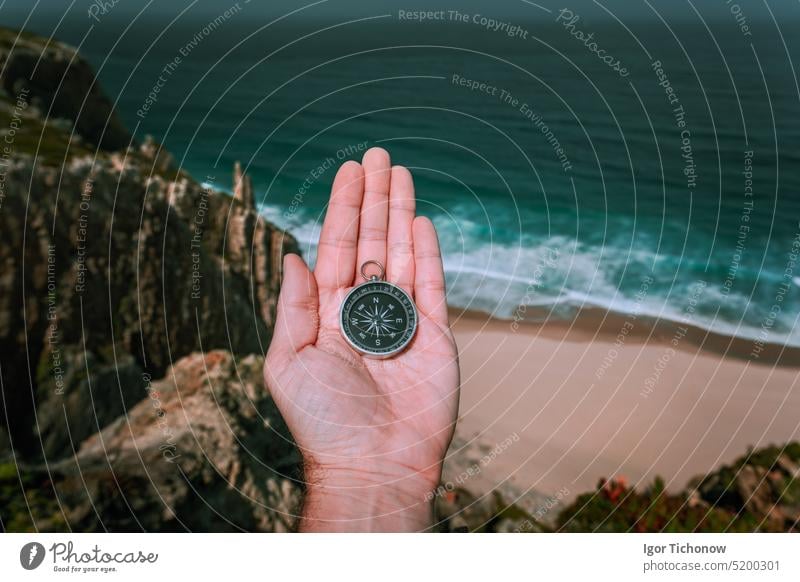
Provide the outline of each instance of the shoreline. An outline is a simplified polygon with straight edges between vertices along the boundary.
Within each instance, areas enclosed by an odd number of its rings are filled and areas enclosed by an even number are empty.
[[[694,353],[698,350],[719,356],[750,362],[755,365],[776,366],[800,369],[800,347],[776,343],[758,342],[754,339],[729,335],[690,324],[683,325],[671,320],[660,320],[647,316],[635,316],[593,308],[586,308],[578,312],[571,320],[554,318],[548,310],[537,311],[530,309],[527,318],[518,320],[498,318],[480,311],[448,307],[451,325],[463,328],[478,329],[487,326],[507,326],[509,333],[519,333],[568,342],[614,342],[621,338],[624,343],[672,345],[679,351]],[[761,346],[756,358],[752,355],[755,345]]]

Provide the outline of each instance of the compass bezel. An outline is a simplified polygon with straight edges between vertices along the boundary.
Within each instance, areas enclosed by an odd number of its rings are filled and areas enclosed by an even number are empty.
[[[383,359],[391,357],[405,350],[414,338],[418,325],[418,313],[412,298],[405,290],[398,286],[383,280],[370,280],[354,287],[347,293],[340,306],[339,314],[340,332],[349,345],[359,353],[375,359]],[[407,321],[402,340],[388,351],[372,349],[358,344],[347,332],[350,328],[345,316],[348,309],[357,299],[372,294],[380,294],[390,296],[401,305],[405,312]]]

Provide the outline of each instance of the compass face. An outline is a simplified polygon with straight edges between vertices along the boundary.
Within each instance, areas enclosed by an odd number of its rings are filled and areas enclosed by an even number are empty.
[[[409,295],[399,287],[384,281],[369,281],[354,288],[346,297],[342,305],[340,319],[342,334],[355,349],[364,354],[380,358],[390,356],[403,350],[410,342],[416,332],[417,324],[417,314],[416,309]]]

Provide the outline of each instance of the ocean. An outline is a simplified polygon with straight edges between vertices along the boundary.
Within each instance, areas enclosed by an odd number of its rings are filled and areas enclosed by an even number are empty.
[[[568,319],[587,307],[687,323],[725,334],[800,347],[800,264],[800,92],[795,74],[797,22],[782,20],[779,29],[768,13],[748,16],[746,31],[734,15],[722,10],[714,19],[644,17],[622,22],[612,18],[575,18],[531,8],[531,18],[504,23],[473,14],[422,23],[401,18],[397,11],[350,21],[311,22],[292,17],[272,23],[248,15],[249,4],[226,17],[126,21],[103,20],[84,38],[85,26],[64,24],[55,35],[81,48],[138,140],[150,133],[176,155],[180,164],[200,181],[230,189],[232,163],[240,159],[252,178],[263,215],[296,235],[308,260],[313,263],[319,227],[336,166],[375,145],[389,149],[394,162],[408,166],[415,176],[419,212],[433,218],[441,239],[451,305],[509,319]]]

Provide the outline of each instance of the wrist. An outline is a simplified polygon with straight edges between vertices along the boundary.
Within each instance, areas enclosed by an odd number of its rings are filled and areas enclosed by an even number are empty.
[[[426,471],[417,471],[401,465],[386,463],[378,464],[360,461],[343,466],[319,465],[312,460],[306,462],[306,492],[300,529],[304,531],[377,531],[409,532],[426,530],[433,523],[433,490],[438,486],[442,468],[438,463]]]

